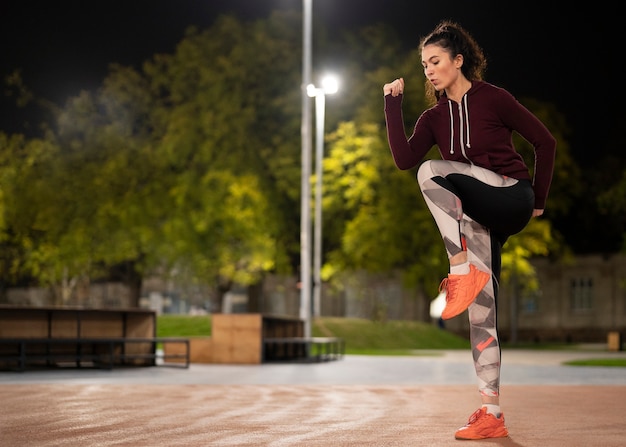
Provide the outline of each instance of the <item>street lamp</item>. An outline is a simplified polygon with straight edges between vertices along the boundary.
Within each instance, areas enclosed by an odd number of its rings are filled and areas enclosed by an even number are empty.
[[[313,285],[313,312],[314,316],[321,316],[321,288],[322,284],[321,277],[322,237],[322,181],[323,171],[322,167],[323,161],[325,106],[325,96],[328,94],[335,94],[338,90],[338,82],[336,78],[331,76],[327,76],[322,79],[322,87],[318,88],[311,84],[307,85],[307,93],[309,97],[315,97],[316,123],[316,152],[315,168],[316,176],[315,201],[314,236],[314,253],[313,268],[314,272]]]
[[[311,231],[310,204],[310,185],[311,159],[311,140],[310,136],[311,124],[310,104],[308,95],[306,90],[311,81],[312,37],[312,0],[303,0],[303,49],[301,94],[302,102],[301,147],[302,166],[301,179],[301,199],[300,256],[300,317],[304,322],[304,336],[308,338],[311,334],[311,258],[310,253]]]

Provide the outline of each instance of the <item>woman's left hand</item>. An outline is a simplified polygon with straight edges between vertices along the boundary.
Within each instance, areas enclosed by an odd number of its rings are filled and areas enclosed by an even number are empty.
[[[544,212],[544,210],[542,209],[534,209],[532,213],[532,217],[537,217],[541,216]]]

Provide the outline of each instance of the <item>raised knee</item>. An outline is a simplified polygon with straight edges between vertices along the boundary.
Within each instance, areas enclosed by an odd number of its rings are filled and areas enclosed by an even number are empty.
[[[432,169],[432,164],[433,160],[425,160],[419,167],[417,173],[417,179],[419,184],[423,184],[427,180],[433,177],[434,173]]]

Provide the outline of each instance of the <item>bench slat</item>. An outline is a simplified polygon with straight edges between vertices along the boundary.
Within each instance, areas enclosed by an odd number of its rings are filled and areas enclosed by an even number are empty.
[[[345,348],[343,339],[334,337],[273,337],[273,338],[263,338],[263,355],[264,361],[281,361],[296,360],[300,359],[309,361],[314,360],[319,361],[334,360],[343,357]]]
[[[16,369],[23,371],[29,366],[39,365],[43,363],[47,366],[69,363],[77,367],[82,367],[86,363],[103,368],[111,369],[116,365],[155,366],[158,360],[162,361],[161,365],[188,368],[190,363],[189,339],[168,337],[140,338],[111,337],[69,338],[0,338],[0,369]],[[156,350],[156,345],[165,343],[179,343],[185,345],[185,353],[167,354]],[[126,345],[149,344],[153,345],[150,352],[126,352]],[[172,360],[183,360],[183,362],[172,362]],[[153,360],[149,364],[145,360]],[[139,365],[135,362],[144,361]]]

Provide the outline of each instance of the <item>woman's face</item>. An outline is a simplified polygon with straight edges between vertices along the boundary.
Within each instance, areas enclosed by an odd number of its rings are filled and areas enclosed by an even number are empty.
[[[462,65],[463,59],[461,55],[457,55],[454,59],[444,48],[436,44],[429,44],[422,48],[422,63],[425,75],[437,91],[441,91],[450,87],[458,79],[461,74],[460,68]]]

